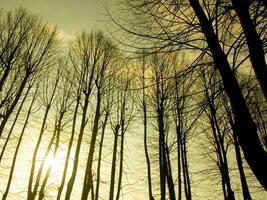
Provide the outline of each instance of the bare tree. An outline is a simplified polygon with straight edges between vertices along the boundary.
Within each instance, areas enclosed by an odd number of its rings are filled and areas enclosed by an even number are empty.
[[[155,120],[156,121],[155,128],[158,134],[157,138],[158,142],[157,149],[158,147],[158,155],[160,182],[160,191],[161,199],[166,199],[166,182],[169,193],[169,199],[175,199],[175,192],[174,185],[171,168],[171,163],[169,157],[169,149],[168,138],[170,131],[169,129],[170,125],[170,114],[171,106],[170,102],[172,81],[170,81],[171,76],[170,73],[172,67],[170,63],[170,58],[168,55],[160,54],[155,54],[150,57],[149,62],[151,73],[151,80],[152,84],[149,94],[149,102],[153,111]]]
[[[7,185],[5,191],[3,195],[2,200],[5,200],[7,198],[11,184],[15,167],[17,161],[17,157],[21,144],[25,131],[29,121],[30,115],[32,114],[32,110],[34,102],[35,102],[38,91],[38,86],[37,86],[34,94],[32,98],[32,100],[29,109],[27,113],[23,127],[20,135],[19,138],[18,142],[16,146],[16,150],[15,150],[13,158],[12,165],[10,169],[10,171]]]
[[[60,83],[59,84],[59,88],[61,89],[58,93],[57,91],[58,100],[57,104],[58,104],[56,111],[56,116],[53,134],[48,145],[46,149],[46,152],[45,159],[51,151],[53,152],[53,159],[55,159],[57,154],[57,152],[60,146],[59,141],[60,143],[61,133],[62,131],[68,122],[69,121],[64,118],[66,118],[66,114],[69,112],[72,102],[71,96],[73,83],[71,82],[67,76],[69,75],[69,71],[70,70],[66,69],[67,64],[66,61],[62,60],[65,58],[60,58],[58,62],[59,70],[62,72],[58,73],[62,76]],[[46,185],[50,175],[52,168],[52,166],[50,166],[45,174],[43,182],[40,188],[39,194],[39,198],[37,199],[41,200],[44,199],[44,194]],[[52,146],[54,142],[55,143],[54,147],[52,151]],[[42,165],[39,169],[39,171],[40,171],[43,166]]]
[[[68,145],[66,155],[62,177],[60,184],[58,188],[57,196],[57,200],[60,200],[64,187],[66,179],[67,172],[69,164],[71,151],[74,140],[75,132],[76,128],[76,124],[79,106],[81,102],[81,85],[83,80],[76,76],[78,74],[74,73],[69,73],[70,79],[74,79],[74,82],[70,81],[73,85],[74,89],[74,94],[72,98],[74,98],[75,107],[73,111],[72,124],[71,134]],[[73,72],[75,70],[70,70],[70,72]],[[75,83],[75,81],[78,81],[78,83]]]
[[[113,100],[115,104],[113,107],[113,111],[110,117],[110,122],[112,130],[114,134],[114,140],[112,158],[111,173],[110,178],[110,182],[109,199],[112,200],[114,199],[118,200],[120,196],[122,184],[123,169],[124,155],[124,148],[125,136],[127,129],[128,129],[133,116],[133,106],[134,106],[130,91],[131,84],[131,80],[130,73],[125,69],[121,69],[122,71],[118,71],[116,76],[118,80],[116,84],[117,88],[113,94]],[[119,166],[117,182],[117,192],[115,197],[115,174],[117,166],[117,155],[120,149],[119,158]]]
[[[18,109],[15,117],[11,127],[8,133],[7,137],[3,146],[1,150],[0,158],[0,162],[1,162],[5,151],[10,138],[13,132],[15,126],[19,117],[21,111],[25,102],[25,101],[27,98],[29,94],[32,87],[32,84],[30,84],[27,89],[22,100]]]
[[[232,3],[235,10],[237,14],[245,35],[249,51],[251,63],[262,91],[264,95],[266,100],[267,100],[267,82],[265,77],[267,76],[267,66],[265,60],[265,56],[263,47],[262,42],[259,35],[256,30],[255,25],[254,23],[253,25],[253,20],[251,19],[249,11],[250,1],[246,2],[239,0],[231,0]],[[266,27],[266,22],[265,25]]]
[[[4,129],[7,122],[19,100],[27,83],[29,79],[37,73],[39,73],[47,66],[48,66],[51,59],[55,54],[57,44],[56,39],[56,29],[51,27],[49,24],[45,23],[41,20],[34,16],[28,15],[24,10],[20,10],[19,9],[17,19],[23,20],[21,24],[18,24],[22,27],[18,29],[18,33],[14,32],[15,42],[16,48],[12,51],[14,51],[9,59],[7,66],[6,65],[7,75],[8,75],[13,64],[20,70],[15,73],[19,75],[19,83],[14,92],[12,96],[12,101],[9,100],[10,103],[6,107],[2,119],[0,126],[0,137],[2,134]],[[22,49],[19,53],[19,60],[17,57],[18,52],[15,50],[18,48]],[[23,41],[16,41],[17,37],[19,38],[22,37]],[[3,51],[3,55],[8,54],[8,49],[7,52]],[[12,46],[12,44],[7,44],[6,43],[7,47]],[[5,75],[4,75],[3,79],[6,80]],[[11,14],[9,18],[13,19],[12,18]],[[24,28],[26,27],[26,33]],[[22,29],[22,31],[19,30]]]
[[[43,91],[42,100],[45,107],[42,124],[40,130],[36,144],[34,149],[33,154],[30,173],[28,185],[28,194],[27,199],[30,200],[35,199],[38,189],[40,182],[41,177],[44,166],[45,158],[43,161],[41,165],[37,174],[34,186],[33,185],[35,170],[35,169],[37,162],[37,156],[47,125],[47,119],[53,102],[54,102],[56,91],[57,91],[60,78],[61,75],[59,70],[57,70],[56,77],[48,76],[43,83]],[[52,79],[50,78],[54,78],[54,80]],[[52,83],[51,85],[51,81],[53,81]]]
[[[75,68],[78,77],[77,80],[80,80],[81,85],[81,89],[83,98],[82,107],[82,116],[79,134],[75,152],[75,161],[73,166],[72,173],[67,186],[67,192],[66,190],[65,200],[69,200],[72,191],[76,176],[78,167],[79,157],[80,150],[83,136],[88,119],[87,118],[89,102],[89,98],[91,95],[94,85],[94,80],[95,72],[103,51],[102,43],[104,39],[102,33],[98,32],[99,33],[91,33],[90,35],[86,33],[82,33],[76,40],[71,47],[70,51],[72,63]]]
[[[34,17],[28,14],[24,9],[20,8],[12,12],[5,13],[1,13],[1,15],[5,15],[1,19],[1,25],[0,36],[1,40],[0,55],[1,71],[0,88],[1,94],[6,80],[14,68],[16,68],[19,62],[19,57],[20,57],[27,38],[27,34],[29,34],[31,29],[31,23]]]
[[[266,190],[267,186],[267,181],[264,168],[267,168],[267,158],[265,150],[262,148],[260,140],[259,140],[256,126],[252,119],[238,83],[232,71],[229,63],[218,41],[217,37],[214,32],[213,28],[211,24],[207,18],[201,6],[197,0],[189,0],[190,4],[197,16],[203,33],[204,34],[211,52],[215,66],[218,70],[222,78],[224,88],[229,98],[234,115],[236,132],[239,138],[240,144],[241,146],[247,161],[255,175],[259,181]],[[256,158],[255,155],[259,155]],[[243,134],[248,133],[250,134]]]
[[[143,112],[142,110],[143,115],[143,119],[144,135],[144,147],[146,160],[147,168],[148,189],[149,193],[149,198],[150,200],[154,200],[152,188],[151,168],[151,164],[149,155],[148,146],[148,130],[147,125],[148,127],[147,106],[147,87],[147,78],[146,76],[147,72],[146,59],[144,55],[142,58],[142,75],[141,79],[142,85],[142,106]]]
[[[113,82],[109,80],[108,86],[106,92],[105,98],[106,104],[105,104],[103,109],[104,115],[104,119],[102,122],[101,134],[100,139],[98,156],[97,169],[96,185],[95,194],[95,200],[97,200],[101,197],[99,197],[99,193],[101,177],[101,169],[102,153],[104,141],[105,131],[106,131],[106,127],[108,123],[109,116],[111,112],[112,107],[111,96],[111,92],[114,91],[110,88],[112,88],[111,83]]]
[[[162,52],[175,51],[178,49],[192,49],[198,52],[200,51],[212,57],[214,63],[214,67],[218,70],[223,82],[224,88],[229,99],[233,110],[236,131],[239,138],[240,144],[246,159],[253,172],[261,184],[266,189],[265,169],[267,165],[266,153],[264,150],[258,137],[256,126],[250,114],[243,95],[236,77],[227,58],[228,53],[225,53],[222,42],[218,38],[218,24],[225,25],[221,20],[226,12],[222,12],[218,15],[218,5],[219,1],[211,2],[204,1],[200,3],[198,0],[180,1],[149,1],[137,0],[135,1],[127,1],[126,5],[129,11],[134,17],[134,21],[128,17],[129,13],[118,22],[110,15],[114,22],[124,31],[136,36],[136,37],[125,45],[140,49],[151,49],[152,52]],[[142,26],[136,26],[142,21]],[[230,21],[233,21],[234,18],[230,16]],[[205,36],[203,38],[199,32]],[[236,44],[235,41],[232,45]],[[256,158],[254,155],[258,155]]]
[[[212,137],[208,136],[208,138],[213,138],[211,139],[215,150],[217,158],[216,162],[220,172],[221,178],[222,187],[224,196],[224,199],[235,199],[234,192],[233,192],[230,180],[229,169],[227,157],[227,151],[229,146],[226,141],[229,136],[229,126],[227,121],[225,125],[223,116],[225,111],[224,111],[220,101],[222,100],[221,95],[222,94],[221,83],[218,79],[216,75],[216,71],[213,71],[203,70],[201,76],[203,80],[203,84],[206,104],[207,104],[207,109],[204,110],[208,118],[211,127]]]
[[[95,72],[94,80],[96,89],[96,109],[95,111],[91,138],[89,151],[87,160],[86,169],[84,177],[84,181],[82,195],[81,199],[87,199],[90,189],[92,194],[93,194],[93,177],[92,170],[94,154],[95,150],[95,146],[98,133],[100,119],[102,114],[102,99],[108,82],[108,76],[112,76],[112,74],[109,74],[112,69],[109,69],[116,67],[115,55],[116,51],[115,52],[115,47],[111,43],[111,42],[102,38],[99,42],[99,46],[100,52],[98,56],[97,64]],[[94,199],[93,195],[92,198]]]

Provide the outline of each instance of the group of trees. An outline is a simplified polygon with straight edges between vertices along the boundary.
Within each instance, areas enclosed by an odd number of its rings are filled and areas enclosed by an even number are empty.
[[[106,198],[120,200],[129,191],[126,186],[132,181],[127,179],[128,165],[136,165],[135,171],[142,170],[147,198],[151,200],[158,199],[183,199],[190,200],[199,195],[211,194],[220,195],[226,200],[264,198],[267,187],[266,121],[267,97],[267,68],[265,59],[266,45],[266,21],[267,9],[265,1],[243,1],[239,0],[223,1],[131,0],[123,3],[118,20],[108,11],[113,27],[117,27],[125,33],[112,36],[121,38],[113,41],[101,32],[79,33],[69,44],[68,50],[62,47],[55,27],[32,15],[23,9],[0,13],[0,137],[1,143],[0,166],[9,166],[1,169],[1,176],[5,176],[2,199],[14,198],[10,190],[15,181],[15,175],[22,176],[16,166],[25,159],[31,160],[27,167],[27,175],[23,178],[27,185],[22,196],[28,200],[49,198],[66,200],[78,195],[82,200]],[[144,158],[144,164],[127,157],[129,150],[127,138],[143,139],[141,154]],[[60,153],[64,159],[60,169],[57,173],[52,163],[47,164],[49,159],[58,161]],[[115,41],[123,43],[131,53],[126,55],[115,45]],[[206,183],[210,191],[197,192]],[[203,180],[209,177],[213,179],[212,183]],[[214,184],[215,180],[221,185],[221,189]],[[29,147],[22,151],[23,144]],[[134,126],[138,134],[132,133]],[[78,175],[83,172],[82,178]]]
[[[9,174],[7,181],[3,181],[6,185],[3,191],[2,199],[7,199],[11,188],[17,163],[23,161],[18,158],[24,141],[31,149],[26,152],[21,152],[25,158],[30,160],[29,176],[24,178],[28,183],[26,199],[46,199],[49,181],[53,173],[53,165],[47,165],[48,158],[55,159],[61,148],[64,148],[65,162],[60,174],[61,180],[57,188],[57,194],[52,198],[63,199],[70,199],[76,178],[79,166],[82,143],[87,141],[89,146],[84,174],[84,179],[82,189],[82,199],[87,199],[90,193],[92,199],[100,199],[100,189],[102,180],[100,176],[102,150],[104,138],[108,124],[114,133],[114,146],[111,171],[110,198],[113,198],[117,178],[116,171],[116,155],[120,159],[118,167],[119,173],[116,199],[119,199],[122,186],[123,166],[124,136],[129,125],[133,111],[129,90],[132,82],[123,68],[123,58],[110,40],[105,38],[101,32],[83,33],[77,35],[75,39],[70,42],[67,55],[60,47],[60,41],[57,36],[56,28],[21,8],[14,11],[1,13],[1,30],[0,34],[1,42],[1,138],[2,142],[1,148],[1,164],[8,165],[8,169],[2,171],[5,175]],[[98,162],[95,162],[97,148],[99,149]],[[7,161],[7,155],[12,157],[12,162]],[[95,167],[97,167],[98,174],[95,178]],[[75,157],[70,157],[73,152]],[[74,159],[72,165],[69,163]],[[86,140],[83,135],[87,135]]]
[[[132,49],[138,49],[139,54],[151,55],[156,54],[163,60],[166,53],[169,57],[174,53],[186,57],[186,62],[179,66],[179,62],[174,63],[179,71],[172,70],[172,76],[167,76],[160,81],[166,83],[174,76],[180,82],[193,80],[183,99],[188,95],[198,106],[199,112],[204,113],[197,116],[195,113],[191,119],[198,118],[192,125],[203,124],[206,120],[204,130],[216,153],[216,162],[221,175],[223,192],[225,199],[235,199],[234,191],[231,187],[231,177],[229,173],[230,169],[228,159],[229,155],[228,150],[234,144],[241,181],[244,199],[251,199],[242,165],[240,147],[247,163],[262,187],[266,190],[266,165],[267,161],[266,146],[266,134],[262,132],[262,127],[266,122],[266,72],[267,68],[265,59],[266,45],[266,3],[262,1],[200,1],[196,0],[180,1],[170,1],[137,0],[125,2],[120,11],[124,17],[115,18],[114,14],[109,13],[112,20],[120,29],[133,36],[128,40],[118,40]],[[169,186],[168,178],[161,182],[161,199],[165,199],[165,193],[164,188],[166,184]],[[184,190],[186,198],[191,200],[191,195],[186,193],[190,190],[190,184]],[[164,88],[165,95],[163,101],[159,101],[162,105],[171,97],[166,97],[168,93]],[[157,107],[158,116],[162,115],[161,106]],[[174,199],[172,192],[169,187],[169,195],[170,199]],[[160,171],[160,179],[167,172]],[[165,160],[164,156],[159,151],[160,159]],[[184,176],[184,183],[191,182]],[[178,161],[181,150],[178,146],[179,151],[177,155]],[[184,90],[178,86],[178,93]],[[257,104],[258,112],[253,108]],[[159,127],[159,136],[163,126]],[[200,132],[198,128],[193,132]],[[168,148],[162,151],[169,152]],[[167,86],[173,89],[175,86]],[[261,119],[255,117],[260,115]],[[180,100],[178,104],[184,101]]]

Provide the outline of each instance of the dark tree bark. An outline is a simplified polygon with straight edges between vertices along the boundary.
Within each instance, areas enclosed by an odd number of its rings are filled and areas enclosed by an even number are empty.
[[[25,101],[29,93],[31,88],[32,88],[32,85],[30,85],[27,90],[21,102],[16,115],[11,127],[8,133],[8,135],[1,151],[0,158],[0,163],[2,159],[8,143],[11,136],[14,128],[16,124],[21,111],[23,107]]]
[[[59,143],[61,131],[63,127],[63,123],[64,115],[65,115],[67,110],[66,109],[62,107],[64,109],[60,111],[59,117],[56,121],[54,129],[54,133],[51,138],[50,141],[50,142],[47,148],[47,152],[45,158],[46,158],[50,151],[51,151],[54,140],[56,139],[55,146],[53,152],[53,159],[57,158],[56,157],[57,152],[59,147]],[[39,194],[38,200],[43,200],[45,196],[45,188],[49,178],[52,168],[52,166],[49,166],[49,167],[44,177],[45,177],[43,181],[40,189]],[[69,97],[67,96],[66,96],[67,98]],[[64,104],[65,102],[62,103]],[[65,105],[61,105],[63,106]]]
[[[100,178],[101,180],[101,164],[102,152],[104,139],[106,127],[109,115],[109,111],[106,111],[105,118],[102,125],[101,137],[99,147],[98,159],[97,170],[96,188],[95,196],[95,200],[98,200],[99,198]]]
[[[38,86],[37,88],[31,102],[29,109],[27,113],[23,127],[21,133],[19,137],[19,140],[17,144],[16,149],[14,154],[12,163],[9,176],[7,185],[5,191],[3,195],[2,200],[6,200],[8,195],[12,180],[15,167],[17,161],[17,157],[22,140],[27,126],[28,125],[28,121],[30,117],[32,110],[33,105],[35,101],[37,94]]]
[[[125,128],[124,119],[122,119],[121,124],[121,132],[120,139],[121,137],[120,146],[120,160],[119,167],[118,182],[116,198],[114,199],[119,200],[121,190],[122,180],[123,167],[124,157],[124,144],[125,132]]]
[[[233,120],[231,111],[230,111],[228,106],[227,108],[227,102],[224,102],[225,108],[228,118],[230,124],[232,129],[233,137],[233,142],[235,150],[237,163],[239,172],[241,185],[242,187],[243,199],[246,200],[252,200],[247,182],[246,177],[243,166],[243,162],[241,154],[241,151],[239,145],[237,134],[235,133],[234,126],[234,122]]]
[[[84,182],[83,187],[81,200],[86,200],[88,197],[88,195],[93,184],[93,178],[92,169],[93,159],[95,148],[95,144],[98,132],[100,116],[101,116],[101,101],[102,99],[100,91],[98,91],[97,94],[97,102],[94,120],[92,134],[90,145],[88,158],[87,160],[86,169],[84,177]],[[95,191],[90,191],[93,192]]]
[[[76,176],[78,168],[79,155],[81,147],[81,144],[87,120],[86,121],[87,112],[89,101],[89,95],[87,94],[85,98],[85,99],[82,112],[83,113],[82,118],[80,130],[79,134],[76,148],[75,152],[75,156],[74,160],[75,160],[72,171],[71,176],[67,185],[66,195],[65,196],[65,200],[69,200],[72,192]]]
[[[267,156],[265,151],[261,145],[258,135],[256,126],[252,119],[238,83],[235,77],[227,60],[227,58],[222,49],[215,34],[211,24],[197,0],[189,0],[190,4],[197,16],[199,20],[202,31],[205,36],[208,45],[212,55],[215,66],[219,71],[223,82],[224,88],[229,98],[234,115],[235,127],[240,143],[242,149],[244,153],[246,159],[250,167],[260,183],[267,191],[267,178],[266,174],[267,162]]]
[[[13,112],[13,111],[19,100],[21,96],[26,85],[27,81],[29,77],[29,74],[26,74],[22,81],[17,93],[14,100],[13,101],[8,109],[4,115],[0,125],[0,138],[3,133],[6,123],[7,123],[10,116]]]
[[[147,174],[148,184],[149,198],[150,200],[154,200],[152,189],[151,169],[151,167],[149,155],[147,137],[147,104],[145,90],[146,85],[145,82],[145,64],[144,59],[143,57],[142,70],[142,99],[143,117],[144,135],[144,145],[145,155],[147,167]]]
[[[91,33],[90,35],[83,33],[77,37],[76,42],[72,47],[71,56],[72,62],[74,67],[76,67],[78,71],[77,76],[77,80],[81,80],[80,85],[81,89],[83,92],[84,100],[82,108],[82,116],[79,134],[77,143],[75,151],[75,160],[72,171],[71,176],[67,185],[66,195],[65,196],[65,200],[69,200],[72,192],[78,168],[80,150],[83,137],[87,121],[89,102],[91,94],[93,87],[93,83],[95,72],[101,53],[101,41],[103,40],[103,36],[101,33],[95,34]]]
[[[70,137],[68,146],[67,150],[66,157],[64,165],[63,173],[62,177],[61,182],[58,188],[57,197],[57,198],[55,199],[60,200],[62,192],[63,192],[64,187],[66,179],[67,172],[70,158],[71,150],[73,144],[75,133],[76,122],[77,118],[78,110],[80,102],[80,91],[78,91],[78,95],[77,96],[75,108],[73,112],[72,127],[71,133],[71,137]]]
[[[111,168],[110,185],[109,196],[109,200],[113,200],[114,198],[114,193],[115,177],[116,164],[117,154],[118,139],[120,126],[121,125],[117,124],[114,129],[114,143],[113,147],[112,164]]]
[[[47,96],[47,98],[47,99],[43,100],[48,102],[45,102],[46,106],[42,123],[37,142],[34,149],[31,166],[30,175],[28,184],[27,199],[30,200],[34,200],[37,194],[37,192],[39,185],[44,164],[44,160],[42,163],[38,171],[34,186],[32,189],[33,183],[33,179],[34,177],[36,164],[37,160],[37,156],[41,143],[46,127],[47,123],[47,119],[50,111],[51,109],[52,103],[54,99],[56,92],[60,76],[58,73],[54,84],[55,85],[52,85],[52,91],[50,97]],[[47,81],[47,90],[48,88],[48,84],[50,84],[52,83],[48,83],[48,79]],[[47,91],[43,91],[48,95],[48,90]]]
[[[244,32],[249,50],[250,59],[255,73],[258,81],[267,102],[267,66],[265,60],[265,56],[262,44],[262,42],[259,36],[256,31],[255,26],[252,21],[250,17],[249,11],[249,7],[250,1],[236,0],[231,0],[231,1],[238,16],[239,20]]]

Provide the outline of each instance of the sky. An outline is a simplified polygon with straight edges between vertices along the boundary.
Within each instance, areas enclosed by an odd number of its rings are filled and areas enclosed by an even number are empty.
[[[66,37],[71,37],[76,33],[84,30],[89,31],[98,29],[105,30],[105,21],[107,18],[105,14],[105,5],[111,9],[115,9],[114,4],[121,0],[0,0],[0,8],[5,11],[20,7],[26,8],[31,13],[39,16],[46,20],[52,24],[57,25],[60,34],[62,34]],[[145,181],[142,174],[134,174],[133,171],[136,171],[135,166],[127,163],[127,169],[130,173],[127,176],[129,183],[127,184],[128,190],[132,193],[129,193],[130,198],[126,196],[127,200],[131,199],[138,200],[145,199],[143,195],[146,191],[147,187],[141,184]],[[144,163],[144,154],[136,152],[136,149],[140,149],[143,141],[129,136],[128,145],[129,152],[126,153],[129,158],[137,157],[138,163]],[[19,191],[21,186],[25,185],[26,178],[17,180],[12,187],[13,191],[17,190]],[[28,161],[23,154],[22,157],[26,160],[23,162],[17,162],[19,163],[17,168],[21,170],[25,168],[25,162],[31,162],[29,157]],[[139,164],[137,172],[139,173],[146,171]],[[26,149],[29,149],[29,144],[25,143],[25,148],[22,152],[26,152]],[[83,176],[85,170],[80,170],[80,176]],[[107,168],[108,173],[103,173],[109,176],[109,168]],[[27,170],[25,177],[29,175]],[[80,182],[84,179],[80,178]],[[202,182],[203,187],[206,186]],[[200,199],[200,197],[196,197],[196,199]],[[137,136],[142,139],[140,135]],[[18,174],[21,176],[22,173]],[[130,159],[135,161],[135,159]]]
[[[67,34],[73,34],[79,32],[83,30],[91,30],[100,29],[105,30],[105,19],[108,19],[105,15],[105,5],[112,7],[117,0],[0,0],[0,5],[1,9],[6,10],[16,8],[20,6],[26,8],[29,12],[37,15],[48,21],[53,24],[57,25],[59,30]]]

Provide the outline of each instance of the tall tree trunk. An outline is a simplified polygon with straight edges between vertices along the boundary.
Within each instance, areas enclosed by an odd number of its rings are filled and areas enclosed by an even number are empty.
[[[119,200],[121,190],[122,180],[123,164],[124,158],[123,160],[124,156],[124,143],[125,133],[124,120],[122,120],[121,125],[121,139],[120,143],[121,141],[120,150],[120,162],[119,167],[118,182],[116,198],[116,200]]]
[[[4,114],[3,119],[0,125],[0,139],[2,135],[6,124],[9,118],[18,102],[21,96],[28,79],[29,75],[27,74],[26,74],[22,81],[17,93],[14,100],[11,104],[11,105],[8,109],[6,113]]]
[[[229,121],[230,124],[232,129],[233,135],[234,145],[235,149],[236,157],[237,164],[240,177],[241,186],[242,186],[243,199],[246,200],[252,200],[249,190],[248,184],[247,183],[246,176],[244,171],[243,164],[240,147],[239,146],[237,135],[234,131],[234,122],[233,120],[231,110],[230,112],[229,107],[226,106],[227,104],[225,103],[225,108]]]
[[[42,138],[46,128],[46,124],[48,115],[50,111],[53,100],[55,96],[59,80],[59,76],[57,76],[55,83],[53,86],[52,92],[50,98],[49,96],[48,101],[46,107],[42,124],[37,142],[34,151],[31,166],[30,175],[28,185],[28,194],[27,199],[30,200],[34,200],[37,193],[38,188],[40,179],[41,177],[42,170],[43,169],[39,170],[34,187],[33,191],[32,189],[33,181],[35,170],[36,163],[37,159],[37,155],[41,144]],[[41,167],[42,169],[42,166]]]
[[[17,157],[22,140],[27,126],[28,122],[32,109],[33,105],[37,95],[37,88],[35,92],[35,93],[32,99],[29,109],[27,113],[23,127],[20,135],[18,143],[16,147],[15,153],[14,154],[12,163],[9,176],[7,185],[5,191],[3,195],[2,200],[6,200],[11,184],[13,176],[13,174],[15,167],[17,159]]]
[[[9,65],[7,65],[2,76],[0,80],[0,92],[1,92],[4,85],[4,83],[8,76],[10,71],[11,66]]]
[[[231,127],[232,128],[234,144],[236,156],[237,163],[240,176],[241,185],[242,187],[243,199],[246,200],[252,200],[249,190],[248,184],[247,183],[246,176],[244,171],[243,164],[240,147],[239,146],[238,139],[234,129],[234,123],[232,117],[232,116],[229,109],[227,107],[226,110]]]
[[[267,156],[265,151],[263,148],[259,139],[256,126],[252,119],[238,83],[233,72],[232,71],[226,56],[221,48],[221,47],[215,34],[210,21],[207,18],[202,8],[197,0],[189,0],[189,1],[197,16],[200,22],[201,27],[202,31],[206,38],[209,47],[212,54],[215,66],[219,70],[224,86],[224,88],[229,98],[234,115],[235,127],[238,138],[246,159],[250,167],[260,183],[267,191],[267,178],[266,174],[267,162]]]
[[[29,86],[21,102],[16,115],[11,127],[8,133],[8,135],[6,139],[2,149],[1,148],[0,160],[0,164],[2,159],[2,158],[4,154],[6,148],[12,133],[17,121],[23,106],[26,99],[32,86]]]
[[[239,0],[231,0],[235,10],[238,16],[239,20],[244,32],[249,50],[250,58],[252,65],[258,81],[267,102],[267,66],[265,60],[265,56],[262,44],[262,42],[259,36],[256,31],[255,27],[250,17],[249,10],[249,1]]]
[[[223,170],[224,174],[223,174],[225,177],[225,183],[227,187],[227,194],[228,198],[226,199],[231,200],[235,200],[234,192],[233,192],[230,180],[229,171],[227,158],[225,148],[223,147],[221,148],[224,162],[222,168],[223,166]],[[219,144],[223,145],[222,143]]]
[[[114,198],[114,192],[115,178],[116,162],[117,152],[118,136],[119,131],[120,127],[120,126],[121,125],[117,124],[114,131],[114,139],[113,152],[112,161],[111,172],[110,187],[109,196],[109,200],[113,200]]]
[[[161,108],[158,109],[158,119],[159,137],[159,158],[160,176],[160,186],[161,196],[161,200],[165,200],[166,196],[166,166],[167,168],[166,161],[165,146],[165,142],[164,125],[164,121],[163,116],[162,105]]]
[[[50,141],[50,143],[47,148],[48,155],[52,148],[52,144],[53,144],[55,137],[56,139],[55,148],[53,152],[53,159],[57,158],[56,157],[59,146],[59,142],[62,125],[62,122],[65,112],[61,112],[59,117],[58,122],[55,123],[55,128],[54,126],[55,131]],[[45,195],[45,193],[44,195],[46,185],[52,169],[52,165],[51,167],[50,165],[45,175],[45,177],[43,181],[39,192],[39,196],[38,200],[43,200]],[[45,157],[46,159],[46,156]]]
[[[243,197],[244,200],[252,200],[249,190],[248,184],[247,183],[245,173],[243,167],[241,154],[240,149],[238,144],[238,140],[235,134],[233,134],[234,140],[234,144],[236,155],[237,163],[239,171],[241,184],[242,187]]]
[[[51,106],[49,104],[46,108],[44,115],[42,124],[39,135],[34,151],[31,166],[30,175],[29,179],[28,186],[27,200],[32,200],[34,199],[36,194],[34,196],[32,189],[33,181],[35,170],[37,155],[41,142],[43,134],[44,133],[47,119]]]
[[[167,172],[167,180],[169,192],[169,198],[170,200],[174,200],[176,199],[175,196],[175,192],[172,173],[171,167],[171,163],[170,159],[169,152],[167,144],[165,145],[166,147],[165,146],[166,152],[166,156]]]
[[[66,195],[65,196],[65,200],[69,200],[71,195],[76,177],[77,172],[78,168],[79,157],[81,146],[83,136],[85,127],[87,122],[86,118],[87,114],[88,105],[89,103],[89,99],[90,93],[89,93],[87,94],[86,95],[85,100],[83,108],[83,112],[81,124],[80,130],[79,134],[76,148],[75,153],[75,155],[73,167],[71,176],[67,185]]]
[[[215,143],[216,152],[218,159],[218,166],[220,170],[222,183],[224,195],[225,200],[235,200],[234,192],[233,191],[231,186],[229,172],[227,158],[225,149],[224,144],[224,139],[219,126],[217,118],[216,109],[213,100],[208,95],[208,91],[206,91],[208,105],[210,114],[209,119],[210,117],[210,123],[212,130],[213,136]]]
[[[77,100],[73,114],[72,128],[71,135],[69,142],[66,156],[66,160],[65,160],[63,173],[61,181],[60,186],[58,187],[57,200],[60,200],[62,192],[63,192],[64,187],[66,179],[67,172],[68,168],[68,166],[70,158],[71,150],[73,143],[75,132],[76,122],[78,110],[80,102],[80,95],[79,97],[78,95]]]
[[[102,151],[103,146],[105,131],[106,127],[108,118],[109,117],[109,113],[110,112],[106,111],[105,117],[102,127],[101,138],[99,146],[98,162],[97,169],[97,174],[96,185],[95,200],[98,200],[99,196],[100,179],[101,177],[100,178],[101,172],[101,167]]]
[[[186,198],[187,200],[191,200],[192,198],[191,189],[191,185],[190,181],[188,165],[187,152],[186,139],[186,135],[183,136],[182,147],[182,157],[183,159],[182,164],[183,162],[183,167],[184,171],[183,171],[185,179],[186,179],[186,189],[187,187],[186,192],[187,190]]]
[[[175,100],[175,105],[174,114],[175,126],[177,145],[177,170],[178,188],[178,200],[181,200],[182,198],[182,176],[181,172],[182,172],[181,162],[182,144],[182,111],[180,107],[181,107],[179,103],[180,103],[180,100],[178,92],[179,91],[178,84],[178,80],[179,79],[175,78],[175,94],[174,92]]]
[[[56,128],[56,124],[55,127],[53,134],[47,147],[45,153],[44,158],[41,163],[37,173],[35,182],[32,193],[32,199],[35,199],[36,196],[38,191],[38,188],[40,184],[41,178],[44,168],[46,160],[46,159],[48,156],[51,150],[53,143],[55,137],[57,132]]]
[[[150,200],[154,200],[153,194],[152,191],[152,183],[151,172],[151,168],[149,154],[148,150],[147,133],[147,114],[146,105],[144,102],[143,107],[143,111],[144,117],[143,121],[144,127],[144,143],[145,155],[147,167],[147,174],[148,184],[149,198]]]
[[[142,72],[142,99],[143,117],[144,135],[144,145],[145,155],[147,167],[147,172],[148,186],[149,198],[150,200],[154,200],[152,188],[151,168],[151,167],[149,155],[147,137],[147,107],[145,89],[146,86],[145,81],[145,61],[143,57]]]
[[[176,126],[177,142],[177,160],[178,164],[177,162],[178,169],[177,167],[178,173],[178,200],[181,200],[182,198],[182,181],[181,174],[182,170],[181,163],[181,146],[182,148],[181,139],[181,135],[179,126],[180,125]]]
[[[101,97],[100,91],[98,91],[97,98],[97,102],[95,114],[93,127],[92,134],[91,138],[89,152],[86,167],[86,171],[85,171],[83,187],[82,191],[82,195],[81,199],[83,200],[87,200],[91,187],[93,183],[93,177],[92,170],[93,160],[95,149],[96,138],[97,138],[99,122],[101,113],[100,114],[101,102],[102,98]]]

